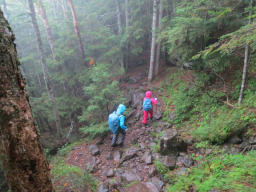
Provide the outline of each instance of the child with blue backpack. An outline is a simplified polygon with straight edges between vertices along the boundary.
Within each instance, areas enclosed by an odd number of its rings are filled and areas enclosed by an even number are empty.
[[[113,134],[113,136],[111,146],[114,147],[118,145],[123,145],[125,138],[127,127],[126,125],[125,127],[125,117],[123,114],[126,109],[125,105],[121,104],[120,103],[116,111],[115,111],[109,115],[108,124],[109,122],[109,127]],[[119,134],[121,134],[121,137],[118,143],[116,144],[118,137]]]
[[[153,105],[156,105],[157,103],[157,98],[151,98],[152,93],[151,91],[147,91],[145,94],[145,96],[143,102],[143,106],[144,114],[142,122],[145,126],[147,123],[147,117],[149,116],[150,119],[154,118],[153,117]]]

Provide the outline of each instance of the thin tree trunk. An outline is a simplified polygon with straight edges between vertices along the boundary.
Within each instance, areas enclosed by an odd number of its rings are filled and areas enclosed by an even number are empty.
[[[239,107],[240,106],[242,101],[244,89],[246,77],[247,68],[248,64],[248,59],[249,47],[248,43],[246,43],[245,50],[244,59],[244,63],[243,72],[241,86],[239,98],[238,103]],[[249,21],[248,23],[251,24],[252,7],[252,0],[251,0],[250,5]]]
[[[120,5],[119,0],[115,0],[116,6],[117,17],[118,29],[118,34],[121,38],[122,32],[121,16]],[[123,58],[123,54],[121,50],[120,63],[122,68],[124,69],[125,67]]]
[[[43,4],[42,0],[37,0],[39,1],[39,5],[41,10],[41,12],[43,19],[47,34],[47,37],[51,51],[52,55],[54,61],[56,61],[56,59],[53,43],[54,43],[51,30],[48,19],[46,13],[45,8]]]
[[[128,36],[129,21],[129,0],[125,0],[125,32]],[[125,69],[127,72],[129,60],[129,44],[127,40],[125,47]]]
[[[66,20],[67,18],[67,10],[66,1],[65,0],[61,0],[60,4],[63,11],[63,15]]]
[[[53,111],[55,118],[56,127],[58,136],[61,137],[62,137],[61,129],[61,125],[60,118],[56,103],[50,78],[49,76],[48,67],[45,60],[43,49],[41,37],[37,21],[36,19],[34,5],[32,0],[28,0],[31,13],[31,17],[33,26],[36,34],[38,47],[40,56],[40,61],[43,69],[43,73],[46,86],[46,87],[50,101],[51,102]]]
[[[49,164],[43,154],[43,151],[40,144],[37,130],[34,121],[28,99],[28,95],[25,89],[25,81],[19,68],[20,63],[19,63],[15,44],[14,43],[14,36],[7,21],[4,18],[2,11],[0,9],[0,18],[1,22],[0,31],[1,36],[0,51],[1,58],[0,63],[0,121],[1,119],[0,128],[0,154],[10,191],[16,192],[33,191],[43,191],[52,192],[54,191],[50,176]]]
[[[152,81],[153,77],[154,62],[155,56],[155,48],[156,32],[156,28],[157,12],[157,0],[154,0],[153,5],[153,11],[152,28],[152,38],[151,47],[150,62],[150,66],[148,76],[148,81]]]
[[[3,0],[3,10],[5,14],[5,16],[8,20],[9,14],[8,16],[8,11],[7,7],[6,0]]]
[[[75,33],[78,39],[79,46],[81,54],[82,62],[83,63],[84,63],[85,55],[82,41],[79,28],[78,25],[77,19],[76,12],[74,8],[72,0],[68,0],[68,3],[71,9],[72,14],[73,18],[73,22],[74,28]]]
[[[159,66],[160,58],[161,44],[160,39],[158,43],[157,42],[156,51],[156,58],[155,71],[155,75],[156,77],[159,73]],[[162,2],[163,4],[162,0],[160,0],[159,5],[160,3],[159,9],[158,24],[158,28],[160,31],[161,27],[161,20],[163,16],[163,7]]]
[[[176,13],[176,0],[172,0],[172,18]]]

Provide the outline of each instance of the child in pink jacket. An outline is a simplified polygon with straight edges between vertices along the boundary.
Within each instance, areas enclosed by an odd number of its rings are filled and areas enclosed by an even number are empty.
[[[157,98],[153,99],[155,98],[151,98],[152,93],[151,91],[147,91],[145,94],[145,96],[143,102],[143,106],[144,114],[142,122],[144,124],[148,123],[147,122],[147,117],[149,116],[150,119],[154,118],[153,117],[153,105],[156,105],[157,103]]]

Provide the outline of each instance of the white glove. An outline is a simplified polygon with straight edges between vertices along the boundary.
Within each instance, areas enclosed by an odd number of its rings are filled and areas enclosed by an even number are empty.
[[[154,99],[157,100],[157,98]]]

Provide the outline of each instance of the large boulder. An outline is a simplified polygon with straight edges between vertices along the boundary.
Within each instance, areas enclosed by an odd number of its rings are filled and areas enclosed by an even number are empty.
[[[122,158],[120,162],[121,165],[122,163],[135,157],[138,155],[139,149],[136,147],[131,147],[127,149]]]
[[[101,154],[100,153],[100,151],[97,145],[93,144],[94,145],[90,145],[89,148],[90,153],[94,156]]]
[[[160,192],[163,187],[164,185],[164,181],[163,183],[159,178],[155,177],[154,176],[151,180],[151,181],[156,187]]]
[[[142,180],[139,175],[135,174],[131,172],[126,172],[124,173],[123,173],[121,177],[122,181],[126,182],[124,183],[129,183],[133,181],[141,181]]]
[[[171,170],[173,170],[176,166],[176,156],[174,155],[170,156],[166,156],[162,157],[160,161],[167,167]]]
[[[161,138],[160,141],[160,153],[163,155],[173,154],[177,154],[177,152],[184,151],[186,151],[187,147],[187,145],[180,137],[179,139],[178,133],[176,129],[167,129]]]

